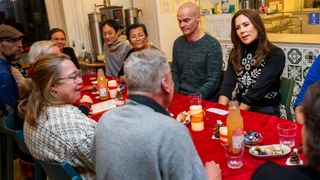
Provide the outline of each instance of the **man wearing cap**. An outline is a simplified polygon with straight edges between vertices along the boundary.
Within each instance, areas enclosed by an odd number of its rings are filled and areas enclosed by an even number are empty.
[[[8,25],[1,24],[0,27],[0,86],[0,120],[6,117],[10,112],[16,112],[17,107],[18,93],[18,87],[14,77],[12,73],[12,69],[11,62],[21,53],[22,45],[22,38],[24,35],[19,31],[12,27]],[[0,133],[0,142],[1,150],[6,149],[5,139],[5,135],[2,133]],[[5,163],[5,155],[1,152],[1,156],[3,159],[1,163]],[[5,172],[6,166],[4,164],[2,171]],[[16,113],[15,114],[15,119],[20,119]],[[20,121],[19,124],[22,129],[22,121]]]
[[[11,61],[15,60],[16,56],[21,53],[22,45],[22,38],[24,35],[19,31],[12,27],[8,25],[1,24],[0,27],[0,78],[1,76],[0,83],[0,117],[6,116],[9,112],[13,112],[16,109],[18,96],[18,88],[15,80],[12,74],[11,69],[12,69],[11,65]]]

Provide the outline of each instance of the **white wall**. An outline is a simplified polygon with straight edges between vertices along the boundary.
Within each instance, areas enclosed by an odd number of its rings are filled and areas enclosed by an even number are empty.
[[[180,36],[182,34],[180,28],[179,28],[177,19],[176,12],[169,13],[165,14],[161,14],[160,10],[159,6],[160,7],[159,1],[157,1],[157,7],[158,25],[159,33],[160,47],[167,55],[169,61],[172,61],[172,52],[173,44],[176,38]]]
[[[159,32],[158,27],[158,19],[155,17],[157,17],[156,4],[154,1],[148,0],[135,0],[134,3],[134,7],[135,7],[142,10],[142,13],[143,15],[140,20],[142,21],[140,22],[146,25],[149,37],[148,36],[149,41],[153,43],[153,45],[157,47],[158,48],[160,48]]]

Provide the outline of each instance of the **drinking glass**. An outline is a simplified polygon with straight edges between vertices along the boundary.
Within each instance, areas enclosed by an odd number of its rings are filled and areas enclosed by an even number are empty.
[[[201,105],[202,99],[202,95],[199,91],[199,93],[193,93],[188,95],[189,101],[189,106],[196,105]]]
[[[277,125],[278,132],[280,144],[285,145],[291,148],[294,146],[295,146],[295,140],[297,128],[297,125],[293,123],[285,122],[286,123],[281,123]]]
[[[224,149],[224,151],[227,162],[228,167],[232,169],[238,169],[242,167],[243,166],[243,162],[244,148],[241,148],[237,150],[233,150],[227,145],[223,145]]]
[[[88,71],[89,80],[92,81],[97,79],[97,76],[96,69],[92,69],[94,68],[86,70]]]

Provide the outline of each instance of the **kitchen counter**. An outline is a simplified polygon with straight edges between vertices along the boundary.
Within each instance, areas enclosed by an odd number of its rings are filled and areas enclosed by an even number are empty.
[[[320,44],[320,34],[284,34],[268,33],[267,35],[269,40],[272,42],[281,43],[298,44]]]

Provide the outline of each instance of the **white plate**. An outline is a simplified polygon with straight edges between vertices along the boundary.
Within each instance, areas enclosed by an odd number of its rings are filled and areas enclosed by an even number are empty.
[[[290,157],[289,157],[286,162],[286,165],[290,166],[294,166],[303,165],[303,160],[302,162],[301,158],[299,164],[294,164],[290,162]]]
[[[190,113],[185,111],[182,112],[178,114],[176,119],[183,123],[184,124],[189,124],[191,121],[190,117]]]
[[[278,158],[283,157],[289,154],[291,150],[290,147],[283,145],[278,144],[274,144],[272,145],[256,146],[249,149],[249,153],[253,156],[257,158],[264,159],[274,158]],[[258,148],[259,148],[264,152],[268,151],[272,154],[260,155],[255,152],[257,149]],[[270,150],[267,150],[268,149]]]

